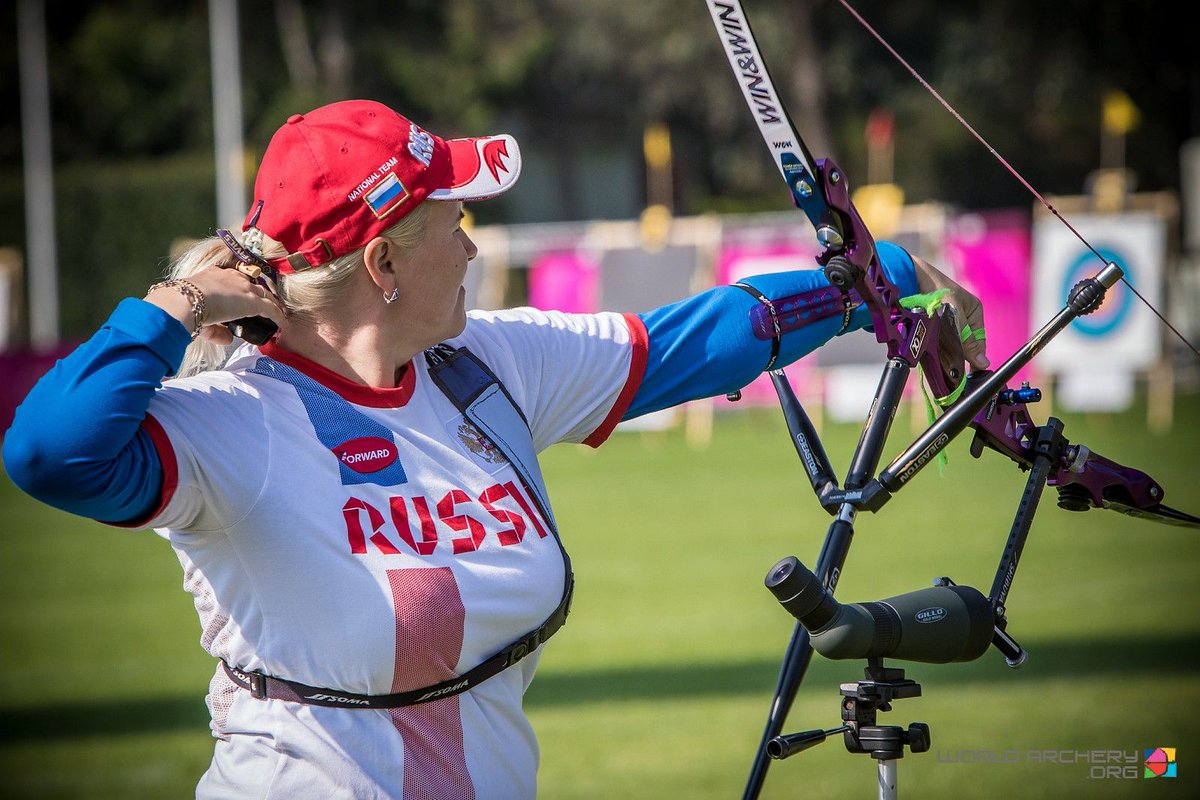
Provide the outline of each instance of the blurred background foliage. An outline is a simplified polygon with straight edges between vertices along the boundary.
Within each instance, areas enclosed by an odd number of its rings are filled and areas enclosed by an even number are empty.
[[[277,0],[240,3],[240,46],[248,175],[272,133],[288,115],[346,97],[371,97],[392,105],[442,136],[503,130],[517,134],[527,155],[523,191],[476,208],[479,223],[631,217],[645,205],[641,134],[648,123],[665,122],[672,132],[676,214],[784,209],[789,205],[740,98],[701,0],[408,0]],[[212,112],[207,5],[203,0],[75,2],[46,0],[61,281],[85,281],[96,290],[62,309],[64,335],[84,334],[102,320],[114,301],[160,274],[175,238],[207,235],[215,225]],[[1141,190],[1177,189],[1179,146],[1200,128],[1200,66],[1176,5],[1154,0],[979,1],[861,0],[855,6],[995,147],[1045,193],[1079,194],[1099,159],[1101,98],[1112,88],[1126,92],[1141,111],[1141,123],[1126,141],[1125,159]],[[937,201],[968,209],[1029,206],[1031,198],[835,0],[748,0],[745,7],[795,122],[816,154],[832,154],[858,184],[866,183],[865,123],[873,109],[883,108],[895,115],[895,178],[910,202]],[[15,12],[12,7],[0,17],[0,97],[9,111],[0,120],[0,245],[22,248],[25,238]]]

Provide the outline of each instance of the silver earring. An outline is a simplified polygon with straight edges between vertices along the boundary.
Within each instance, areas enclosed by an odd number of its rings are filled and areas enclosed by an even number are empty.
[[[390,294],[384,294],[384,299],[386,304],[390,304],[396,301],[399,296],[398,291],[398,287],[394,287]]]

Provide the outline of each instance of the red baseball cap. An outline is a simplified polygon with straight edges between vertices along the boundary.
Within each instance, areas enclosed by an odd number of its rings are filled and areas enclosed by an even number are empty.
[[[362,247],[425,200],[482,200],[505,192],[517,181],[521,167],[519,147],[511,135],[448,139],[435,136],[381,103],[365,100],[347,100],[323,106],[305,114],[294,114],[271,138],[256,176],[253,204],[242,229],[256,228],[285,246],[289,255],[267,260],[282,273],[307,270]]]

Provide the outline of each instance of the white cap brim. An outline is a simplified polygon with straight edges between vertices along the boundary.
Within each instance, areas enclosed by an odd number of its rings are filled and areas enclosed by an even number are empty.
[[[506,134],[491,136],[446,140],[450,153],[451,166],[447,178],[449,185],[431,191],[428,197],[434,200],[482,200],[502,194],[514,185],[521,171],[521,155],[515,138]]]

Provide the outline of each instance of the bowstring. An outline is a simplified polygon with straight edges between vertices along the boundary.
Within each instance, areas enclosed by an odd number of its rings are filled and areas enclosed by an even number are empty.
[[[1103,263],[1108,264],[1107,259],[985,138],[851,5],[847,0],[837,0],[851,15],[869,33],[969,132],[1055,217],[1071,231],[1077,239]],[[1177,338],[1200,359],[1200,350],[1183,336],[1180,331],[1122,275],[1121,280],[1140,301],[1147,306]]]

